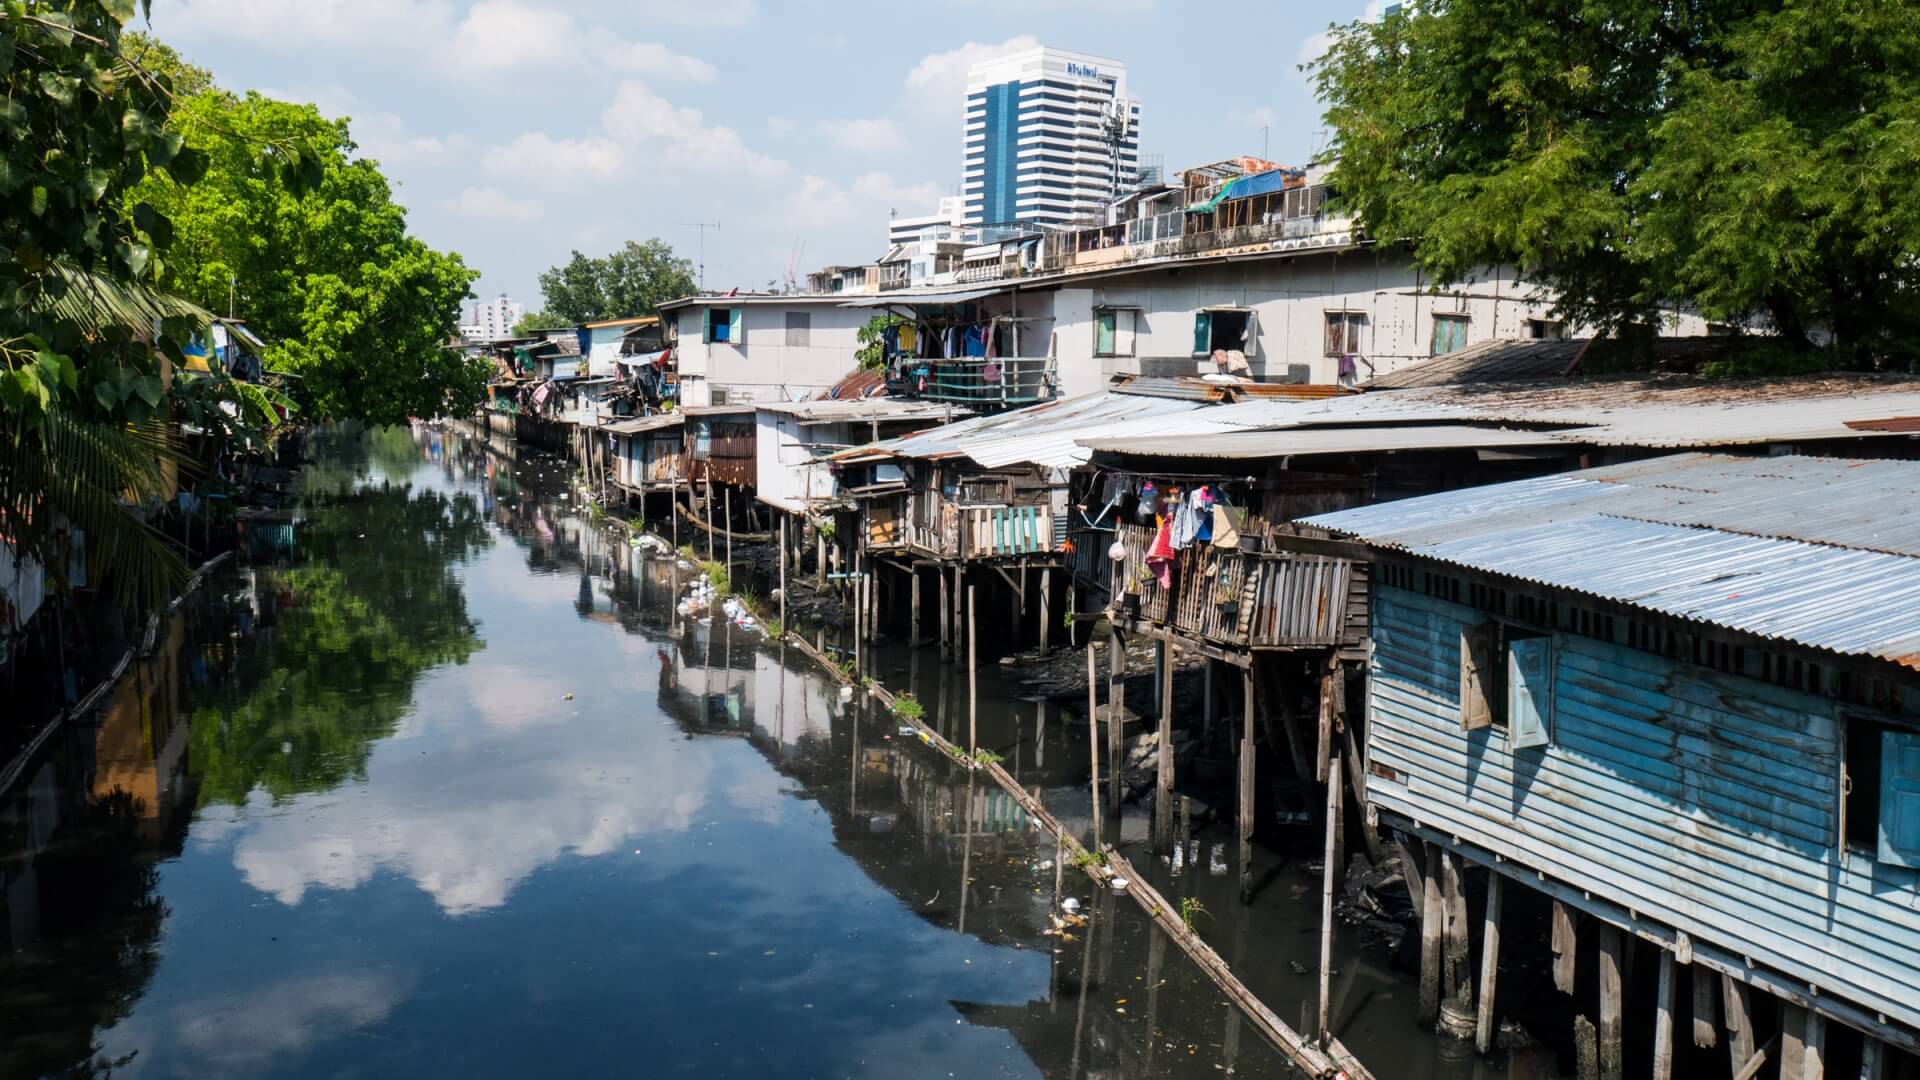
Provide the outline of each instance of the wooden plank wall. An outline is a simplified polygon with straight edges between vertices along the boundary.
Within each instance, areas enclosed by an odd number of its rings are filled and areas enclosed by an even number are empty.
[[[1462,731],[1459,716],[1461,630],[1483,618],[1471,607],[1380,582],[1373,595],[1374,657],[1369,670],[1368,795],[1374,805],[1414,819],[1654,920],[1912,1026],[1920,1026],[1920,877],[1843,848],[1836,836],[1844,715],[1872,721],[1871,710],[1563,631],[1553,634],[1551,741],[1546,747],[1512,750],[1503,726]]]

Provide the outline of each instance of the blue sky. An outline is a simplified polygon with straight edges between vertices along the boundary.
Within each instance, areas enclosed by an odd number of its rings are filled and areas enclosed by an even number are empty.
[[[575,249],[601,255],[626,240],[658,236],[693,258],[699,241],[691,222],[720,222],[706,236],[708,287],[758,288],[796,268],[870,261],[883,251],[888,210],[921,215],[959,184],[963,73],[971,59],[1038,43],[1112,57],[1127,65],[1131,94],[1142,102],[1142,153],[1162,155],[1168,170],[1263,148],[1277,161],[1303,163],[1326,141],[1319,109],[1297,63],[1316,53],[1329,24],[1363,16],[1365,0],[1311,4],[1221,0],[1203,5],[1162,0],[478,0],[156,0],[151,29],[231,88],[314,102],[329,114],[349,116],[362,153],[381,162],[419,235],[436,247],[458,251],[483,274],[475,291],[538,305],[537,274]]]

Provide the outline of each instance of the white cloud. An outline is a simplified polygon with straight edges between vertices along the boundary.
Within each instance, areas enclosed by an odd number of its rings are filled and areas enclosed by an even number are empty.
[[[934,183],[903,184],[884,172],[868,172],[844,187],[830,179],[813,175],[803,176],[787,197],[782,217],[796,226],[823,228],[872,223],[877,238],[889,211],[897,209],[910,216],[930,212],[937,204],[942,189]]]
[[[875,153],[896,152],[904,148],[905,136],[893,121],[884,117],[819,121],[817,126],[823,135],[837,148],[858,153]]]
[[[628,13],[640,21],[699,27],[737,27],[751,21],[757,13],[756,0],[628,0],[624,6]]]
[[[277,1059],[306,1051],[315,1041],[383,1022],[410,988],[410,979],[379,971],[309,975],[236,994],[175,1005],[172,1026],[184,1052],[201,1062],[203,1075],[262,1071]]]
[[[796,121],[780,115],[769,115],[765,122],[769,133],[777,137],[786,137],[791,135],[799,129],[799,125]]]
[[[1249,110],[1233,110],[1228,113],[1227,122],[1234,127],[1247,128],[1263,128],[1273,126],[1276,122],[1276,114],[1271,107],[1262,106]]]
[[[954,49],[927,55],[906,75],[905,87],[910,99],[923,107],[958,113],[966,85],[967,70],[974,64],[1039,46],[1038,39],[1030,35],[1021,35],[997,44],[968,42]]]
[[[538,220],[544,213],[542,205],[536,201],[511,198],[495,188],[465,187],[456,197],[444,200],[441,205],[450,212],[462,216],[494,221],[528,222]]]
[[[627,147],[646,148],[666,164],[692,169],[739,170],[763,178],[782,176],[790,170],[786,162],[749,149],[737,131],[724,126],[707,127],[700,109],[672,104],[639,80],[623,80],[612,101],[602,113],[602,127],[613,140]]]
[[[465,134],[433,135],[416,135],[408,132],[403,120],[394,113],[373,113],[367,116],[351,116],[350,131],[361,156],[375,160],[386,166],[414,165],[443,167],[462,163],[470,159],[476,147]]]
[[[607,138],[596,136],[581,138],[554,138],[538,131],[520,134],[508,144],[488,149],[483,158],[483,167],[492,173],[533,178],[548,182],[562,182],[585,175],[612,175],[624,163],[624,154],[619,146]]]
[[[420,41],[443,41],[452,20],[452,7],[443,0],[159,0],[154,5],[152,24],[163,29],[169,40],[223,37],[244,40],[264,47],[285,51],[310,49],[316,45],[349,44],[358,47],[370,42],[391,41],[415,48]]]
[[[712,83],[718,76],[718,70],[707,62],[654,42],[623,43],[604,53],[605,63],[621,73],[690,83]]]
[[[1304,39],[1296,51],[1295,62],[1296,66],[1304,66],[1322,57],[1333,43],[1334,36],[1330,30],[1324,30],[1313,34]],[[1378,22],[1382,16],[1383,0],[1368,0],[1360,21],[1369,22]],[[1294,73],[1303,78],[1310,78],[1309,73],[1297,71]]]

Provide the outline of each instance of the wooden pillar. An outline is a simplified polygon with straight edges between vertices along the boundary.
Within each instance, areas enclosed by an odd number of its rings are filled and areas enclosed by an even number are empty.
[[[909,562],[910,590],[911,628],[910,633],[911,645],[916,649],[923,644],[921,613],[921,581],[917,569]]]
[[[1553,971],[1555,986],[1559,992],[1570,995],[1574,993],[1576,969],[1577,945],[1577,934],[1573,910],[1557,898],[1552,903],[1551,943],[1554,956]]]
[[[1124,682],[1126,657],[1125,648],[1118,630],[1110,627],[1109,638],[1109,683],[1107,733],[1110,767],[1108,794],[1110,812],[1117,820],[1121,804],[1121,764],[1123,760],[1123,727],[1125,692]]]
[[[1884,1080],[1885,1075],[1886,1051],[1884,1045],[1879,1040],[1869,1036],[1863,1036],[1862,1057],[1860,1080]]]
[[[1621,972],[1622,958],[1622,931],[1608,922],[1600,926],[1598,937],[1599,1014],[1598,1025],[1600,1075],[1605,1080],[1620,1080],[1623,1074],[1622,1033],[1623,993]]]
[[[1155,640],[1155,662],[1153,670],[1154,675],[1152,688],[1153,700],[1157,704],[1165,699],[1163,683],[1167,680],[1169,646],[1164,639]]]
[[[1342,803],[1341,792],[1342,782],[1337,760],[1330,770],[1327,787],[1325,855],[1323,861],[1323,886],[1319,967],[1318,1022],[1317,1029],[1319,1046],[1323,1049],[1331,1044],[1331,1032],[1329,1015],[1336,857]]]
[[[713,513],[712,487],[710,474],[703,476],[703,485],[705,494],[702,515],[707,525],[707,553],[709,562],[714,561],[716,540],[712,526]]]
[[[964,586],[965,576],[963,565],[956,564],[953,569],[953,606],[952,617],[954,640],[954,648],[957,654],[963,647],[962,634],[966,621],[965,609],[971,604]]]
[[[816,587],[824,589],[827,580],[828,562],[827,544],[824,531],[816,529],[816,569],[815,573]]]
[[[1675,957],[1672,951],[1663,948],[1660,952],[1660,967],[1655,1009],[1654,1044],[1652,1071],[1652,1080],[1671,1080],[1674,1054]]]
[[[1089,711],[1089,745],[1091,762],[1090,785],[1090,799],[1094,850],[1098,850],[1103,838],[1101,811],[1099,735],[1098,711],[1096,696],[1096,661],[1093,643],[1089,641],[1086,650],[1087,678],[1087,696]],[[1117,769],[1117,762],[1110,762],[1110,767]]]
[[[1782,1001],[1780,1012],[1780,1050],[1778,1076],[1780,1080],[1801,1080],[1804,1074],[1806,1054],[1804,1038],[1809,1012],[1800,1006]]]
[[[1443,851],[1441,856],[1445,930],[1444,939],[1442,1001],[1450,1001],[1463,1011],[1472,1006],[1472,981],[1469,932],[1463,875],[1464,871],[1461,859],[1451,851]]]
[[[723,485],[725,541],[725,554],[728,579],[730,592],[732,588],[731,575],[733,571],[732,547],[731,510],[731,485]]]
[[[1718,1035],[1716,986],[1718,979],[1715,973],[1703,965],[1695,964],[1691,966],[1693,1033],[1694,1045],[1702,1050],[1717,1047]]]
[[[1437,1022],[1440,1002],[1442,941],[1445,918],[1445,904],[1441,882],[1440,853],[1438,846],[1428,841],[1425,846],[1421,935],[1421,967],[1417,1019],[1422,1028],[1431,1030]]]
[[[977,752],[977,642],[975,620],[975,601],[974,588],[970,585],[967,589],[967,659],[968,681],[968,748],[970,753]]]
[[[1501,937],[1503,876],[1489,868],[1483,932],[1483,943],[1479,985],[1477,989],[1476,1048],[1483,1055],[1491,1052],[1493,1041],[1496,987]],[[1335,769],[1331,772],[1338,784],[1339,771]]]
[[[787,618],[787,556],[789,536],[789,518],[783,514],[780,520],[779,588],[780,594],[779,609],[779,618],[783,636],[785,631]]]
[[[1254,683],[1251,667],[1242,670],[1243,719],[1240,749],[1237,818],[1240,895],[1243,904],[1250,902],[1252,885],[1252,838],[1256,800],[1257,761],[1254,728]]]
[[[937,615],[940,650],[943,661],[950,658],[952,647],[952,610],[949,598],[948,580],[944,567],[935,566],[938,588],[939,609]]]
[[[1038,644],[1040,652],[1044,655],[1050,652],[1051,613],[1051,568],[1043,568],[1040,575],[1039,618]],[[1091,658],[1092,643],[1090,638],[1088,647]]]
[[[1753,1058],[1756,1048],[1748,990],[1745,984],[1728,975],[1722,975],[1723,1001],[1726,1023],[1731,1070],[1736,1074]]]
[[[1172,667],[1173,648],[1164,640],[1159,643],[1160,649],[1159,679],[1160,703],[1158,722],[1159,739],[1156,776],[1155,842],[1158,850],[1169,851],[1173,836],[1174,761],[1171,728],[1173,676]]]

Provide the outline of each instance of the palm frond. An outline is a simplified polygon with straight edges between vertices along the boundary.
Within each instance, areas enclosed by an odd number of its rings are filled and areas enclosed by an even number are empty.
[[[131,425],[80,421],[56,410],[35,431],[14,439],[0,439],[0,534],[19,552],[39,560],[57,580],[64,581],[72,530],[84,531],[89,579],[107,585],[117,604],[132,609],[162,607],[188,576],[186,564],[165,537],[147,523],[140,509],[169,494],[170,476],[188,463],[177,434],[169,424],[159,421]]]
[[[144,283],[116,280],[63,259],[48,263],[47,274],[62,287],[44,290],[39,308],[42,313],[75,325],[85,334],[96,337],[116,328],[136,337],[150,337],[164,320],[185,320],[200,328],[213,322],[216,316],[191,301]]]

